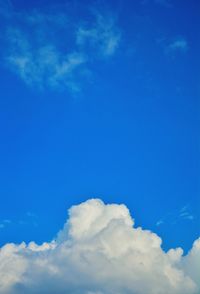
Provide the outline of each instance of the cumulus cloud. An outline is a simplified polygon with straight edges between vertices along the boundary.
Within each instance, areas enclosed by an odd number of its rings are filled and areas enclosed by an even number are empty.
[[[86,9],[86,16],[78,18],[67,8],[63,6],[54,8],[54,10],[50,9],[42,11],[15,12],[13,8],[1,9],[5,24],[5,29],[6,51],[4,55],[4,59],[7,66],[23,80],[26,84],[43,88],[47,87],[55,89],[67,89],[73,92],[79,91],[81,87],[81,80],[87,79],[91,72],[91,66],[94,61],[101,61],[105,58],[111,57],[117,50],[120,40],[120,31],[116,24],[116,19],[110,14],[97,12],[93,13],[91,9]]]
[[[200,239],[196,240],[190,252],[184,257],[182,248],[171,249],[167,252],[163,251],[161,247],[162,240],[153,232],[134,227],[134,222],[126,206],[113,204],[107,205],[97,199],[92,199],[73,207],[69,211],[69,217],[63,228],[52,242],[37,245],[34,241],[28,244],[23,243],[19,245],[13,244],[7,244],[0,249],[0,293],[5,294],[32,293],[55,294],[67,293],[80,294],[162,294],[194,294],[199,292]]]

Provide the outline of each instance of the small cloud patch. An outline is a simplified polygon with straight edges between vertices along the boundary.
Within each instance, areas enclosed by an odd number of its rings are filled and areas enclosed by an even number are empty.
[[[185,53],[187,52],[189,48],[188,43],[186,39],[182,37],[179,37],[177,38],[173,41],[167,45],[166,49],[166,53],[176,53],[181,52]]]

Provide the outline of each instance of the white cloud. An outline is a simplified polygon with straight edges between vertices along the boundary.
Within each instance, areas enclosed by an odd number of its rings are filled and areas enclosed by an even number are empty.
[[[91,64],[95,61],[104,59],[112,56],[118,47],[120,40],[120,33],[113,16],[99,13],[91,13],[88,8],[87,14],[90,21],[86,21],[86,18],[77,20],[77,17],[71,17],[70,12],[64,7],[58,7],[53,11],[42,11],[16,12],[10,8],[10,15],[7,10],[4,16],[6,31],[6,51],[4,55],[4,59],[7,67],[15,73],[28,85],[35,86],[41,89],[47,88],[56,89],[67,89],[73,92],[78,92],[81,88],[81,84],[91,73]]]
[[[162,240],[153,232],[134,227],[134,222],[125,206],[116,204],[106,205],[100,200],[93,199],[72,207],[69,211],[69,218],[55,240],[49,243],[45,243],[40,246],[32,242],[27,245],[23,243],[19,245],[13,244],[7,244],[0,249],[0,294],[7,294],[31,293],[54,294],[69,293],[78,294],[173,294],[190,294],[199,293],[200,239],[196,240],[190,252],[185,257],[181,248],[174,249],[164,252],[161,247]]]

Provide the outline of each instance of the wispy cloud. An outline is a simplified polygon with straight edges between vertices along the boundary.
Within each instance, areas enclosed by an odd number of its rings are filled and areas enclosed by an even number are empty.
[[[3,219],[3,223],[7,224],[11,224],[13,222],[9,219],[5,219],[4,221]]]
[[[77,35],[77,44],[81,46],[85,46],[88,48],[92,47],[93,51],[96,47],[98,50],[98,54],[102,57],[110,56],[114,54],[119,44],[120,38],[120,33],[119,29],[115,26],[115,19],[112,17],[107,17],[106,19],[100,14],[96,14],[96,21],[93,27],[87,26],[86,25],[78,28]]]
[[[119,46],[120,38],[120,31],[116,24],[116,19],[110,14],[106,14],[97,12],[93,13],[88,9],[87,13],[90,21],[86,21],[82,19],[73,18],[65,8],[58,7],[53,14],[51,11],[42,11],[16,12],[10,9],[10,15],[6,14],[5,19],[9,19],[6,25],[6,51],[4,55],[4,59],[8,67],[14,72],[27,84],[32,86],[36,86],[41,89],[48,87],[52,89],[67,89],[73,92],[79,91],[81,87],[81,80],[86,79],[91,70],[91,65],[94,61],[103,59],[113,56]]]
[[[26,214],[22,216],[22,218],[17,220],[17,219],[12,220],[10,219],[5,219],[0,221],[0,229],[2,229],[6,228],[10,226],[15,227],[19,225],[38,226],[38,217],[35,213],[31,212],[27,212]]]
[[[19,225],[25,225],[36,226],[34,227],[38,226],[38,216],[34,213],[29,211],[21,218],[23,219],[18,220],[17,223]]]
[[[179,214],[180,219],[193,220],[194,218],[195,217],[191,214],[190,210],[189,205],[186,205],[184,206],[180,209]]]
[[[159,226],[163,224],[164,222],[164,220],[159,220],[156,222],[156,226]]]
[[[4,229],[4,228],[12,223],[13,222],[9,219],[5,219],[1,221],[0,224],[0,229]]]
[[[125,205],[111,204],[107,205],[97,199],[92,199],[73,207],[69,210],[69,218],[55,240],[38,245],[34,242],[17,244],[7,244],[0,249],[0,293],[4,294],[39,293],[58,294],[64,293],[83,294],[111,294],[115,293],[122,294],[136,293],[141,294],[153,294],[157,293],[172,294],[192,294],[199,293],[200,287],[198,272],[200,260],[200,238],[195,241],[191,250],[187,255],[183,256],[183,250],[179,248],[171,249],[167,252],[163,251],[161,238],[154,233],[134,226],[134,221]]]
[[[169,53],[183,52],[183,53],[187,52],[189,48],[188,43],[186,39],[182,37],[178,37],[175,39],[166,46],[166,52]]]
[[[180,222],[181,221],[193,221],[195,218],[191,211],[190,207],[189,205],[185,205],[179,209],[168,213],[156,222],[156,226],[159,226],[165,224],[176,224]]]
[[[173,7],[172,2],[169,0],[154,0],[155,3],[163,6],[169,8]]]

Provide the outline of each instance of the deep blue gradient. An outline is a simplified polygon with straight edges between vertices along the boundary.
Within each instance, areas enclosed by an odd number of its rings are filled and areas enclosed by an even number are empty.
[[[164,248],[180,246],[187,250],[200,233],[200,208],[199,197],[200,189],[199,122],[200,108],[199,101],[200,61],[199,57],[200,47],[199,29],[200,25],[200,12],[199,1],[174,1],[169,7],[152,1],[110,1],[104,5],[118,16],[118,25],[122,32],[122,37],[119,48],[114,56],[105,62],[97,61],[93,64],[91,81],[85,83],[81,93],[75,96],[66,91],[52,91],[47,88],[42,91],[29,87],[1,63],[0,72],[0,132],[1,136],[0,153],[0,193],[1,197],[0,220],[10,219],[11,223],[0,230],[0,243],[28,241],[33,240],[39,242],[51,240],[62,226],[67,214],[67,208],[92,197],[100,198],[106,202],[125,203],[136,220],[136,225],[156,232],[163,238]],[[11,2],[16,10],[40,9],[45,5],[59,3],[56,1],[42,1],[42,7],[39,2],[14,0]],[[183,36],[187,41],[189,49],[185,52],[179,50],[166,54],[166,46],[178,36]],[[194,219],[190,220],[179,218],[181,208],[187,206]],[[156,227],[156,222],[163,218],[165,223]],[[87,4],[92,5],[92,0]]]

